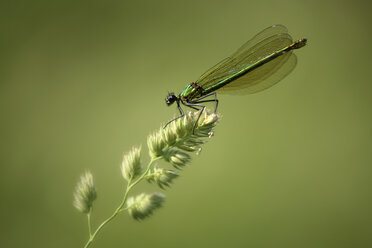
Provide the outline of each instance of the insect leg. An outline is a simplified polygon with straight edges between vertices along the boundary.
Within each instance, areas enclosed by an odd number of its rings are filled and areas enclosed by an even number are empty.
[[[188,103],[186,102],[182,103],[186,106],[191,107],[189,108],[193,108],[200,107],[201,109],[196,121],[193,128],[193,134],[195,134],[195,129],[198,122],[202,114],[206,107],[203,105],[199,105],[192,102]]]
[[[178,119],[183,117],[184,115],[184,113],[179,103],[180,102],[177,102],[177,106],[180,112],[180,116],[177,117],[168,122],[164,127],[165,128],[172,122]]]
[[[215,107],[215,111],[214,111],[216,114],[218,105],[219,99],[218,101],[216,92],[214,92],[203,96],[199,98],[194,100],[195,101],[190,102],[191,104],[200,103],[206,102],[210,102],[214,101],[216,103]],[[201,100],[210,96],[211,96],[214,95],[214,99],[212,100],[207,100],[199,101]]]
[[[186,106],[195,110],[200,110],[198,108],[191,106],[186,105]]]

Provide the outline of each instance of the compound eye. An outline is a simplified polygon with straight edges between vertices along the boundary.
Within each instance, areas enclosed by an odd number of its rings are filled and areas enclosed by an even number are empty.
[[[171,97],[167,97],[165,100],[165,101],[168,106],[173,103],[173,99],[172,101]]]
[[[167,105],[170,105],[174,103],[177,99],[176,95],[173,94],[175,93],[169,93],[167,97],[165,99]]]

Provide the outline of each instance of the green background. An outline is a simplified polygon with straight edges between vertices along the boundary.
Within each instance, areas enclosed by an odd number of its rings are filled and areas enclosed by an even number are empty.
[[[151,218],[138,223],[124,213],[104,229],[92,247],[338,247],[372,247],[371,153],[372,139],[371,90],[371,5],[370,1],[167,1],[1,1],[0,6],[0,110],[1,116],[0,247],[82,247],[87,238],[86,219],[72,207],[72,193],[80,175],[87,169],[93,173],[99,196],[91,219],[96,227],[120,202],[124,186],[119,167],[123,154],[134,145],[143,144],[143,160],[147,161],[146,136],[177,113],[176,106],[167,108],[163,100],[168,90],[178,92],[212,65],[232,53],[255,34],[271,24],[285,24],[294,38],[308,37],[308,46],[296,51],[298,62],[296,69],[279,84],[262,93],[243,96],[219,95],[220,105],[219,111],[223,116],[214,136],[166,193],[168,202]],[[144,183],[135,192],[162,192],[155,186]]]

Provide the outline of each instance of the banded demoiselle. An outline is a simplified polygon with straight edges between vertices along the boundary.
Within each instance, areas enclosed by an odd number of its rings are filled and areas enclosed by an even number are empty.
[[[168,106],[176,102],[181,115],[167,123],[165,127],[173,121],[184,116],[180,103],[190,108],[197,110],[201,110],[195,124],[195,126],[205,108],[201,103],[211,102],[215,102],[215,111],[217,111],[218,104],[217,93],[236,94],[249,94],[259,92],[272,86],[278,82],[291,72],[296,65],[297,60],[296,56],[292,51],[300,48],[306,45],[307,39],[305,38],[295,41],[291,38],[286,27],[282,25],[274,25],[265,29],[249,40],[234,53],[208,70],[196,81],[189,84],[177,95],[173,93],[169,93],[165,100]],[[208,97],[213,97],[213,99],[208,99]]]

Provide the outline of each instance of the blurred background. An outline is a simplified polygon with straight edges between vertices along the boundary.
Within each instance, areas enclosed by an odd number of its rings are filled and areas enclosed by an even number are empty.
[[[371,5],[371,1],[296,1],[292,0],[274,1],[113,1],[36,1],[0,1],[0,109],[1,113],[0,172],[0,247],[83,247],[87,239],[86,218],[72,207],[72,193],[81,174],[88,169],[94,174],[98,195],[92,218],[95,227],[111,214],[120,202],[125,184],[119,169],[122,157],[132,146],[142,144],[144,162],[148,161],[145,137],[178,112],[175,106],[167,108],[164,99],[168,91],[179,92],[207,69],[232,53],[256,33],[273,24],[285,24],[294,39],[308,37],[308,46],[296,51],[298,62],[296,69],[276,86],[257,94],[241,96],[219,95],[220,103],[219,111],[223,116],[214,136],[170,189],[164,192],[155,186],[144,183],[135,192],[161,192],[167,194],[167,203],[153,217],[142,222],[135,222],[125,212],[102,231],[92,247],[332,247],[370,247],[372,242],[371,153],[372,140],[371,89]],[[161,161],[159,166],[169,166]]]

